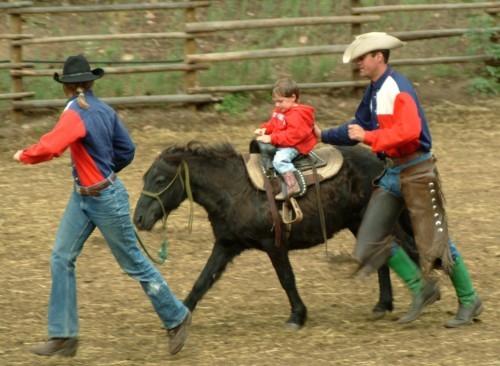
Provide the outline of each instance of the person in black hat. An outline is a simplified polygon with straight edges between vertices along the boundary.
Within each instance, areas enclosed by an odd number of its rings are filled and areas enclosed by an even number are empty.
[[[34,354],[49,356],[54,355],[73,356],[77,353],[79,332],[75,270],[75,262],[89,236],[97,228],[101,231],[118,263],[125,273],[140,283],[168,332],[170,355],[180,351],[186,340],[192,313],[175,296],[155,266],[148,261],[137,245],[134,228],[130,218],[130,207],[126,188],[116,174],[130,164],[134,158],[135,146],[126,129],[113,109],[93,95],[92,89],[93,83],[104,75],[104,69],[92,69],[83,55],[68,57],[64,65],[62,76],[54,73],[54,80],[62,84],[64,92],[68,99],[67,104],[56,125],[51,131],[42,136],[39,142],[24,150],[16,151],[14,160],[27,164],[37,164],[61,156],[68,147],[71,154],[74,182],[74,188],[59,226],[51,257],[52,286],[48,312],[48,341],[30,348]]]
[[[413,294],[413,301],[409,311],[399,319],[399,323],[409,323],[418,318],[425,307],[440,299],[439,287],[431,275],[434,269],[443,268],[450,278],[458,299],[458,310],[454,318],[445,323],[446,328],[455,328],[467,325],[482,313],[484,306],[473,285],[464,261],[449,234],[443,195],[435,156],[431,153],[432,141],[428,124],[416,92],[408,79],[388,65],[391,50],[404,46],[399,39],[383,32],[370,32],[358,36],[346,49],[343,56],[343,63],[353,62],[358,66],[360,76],[370,79],[370,84],[367,88],[353,120],[335,128],[322,130],[316,125],[314,129],[318,141],[339,145],[353,145],[361,142],[369,146],[385,163],[385,171],[374,183],[374,189],[357,235],[355,255],[361,266],[369,271],[376,269],[386,262],[406,284]],[[420,257],[421,269],[412,261],[403,249],[394,244],[391,234],[395,222],[405,205],[410,215],[411,223]]]

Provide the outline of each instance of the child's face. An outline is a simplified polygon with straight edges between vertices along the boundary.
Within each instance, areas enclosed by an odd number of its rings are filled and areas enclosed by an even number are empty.
[[[294,105],[296,101],[296,97],[294,93],[291,97],[286,97],[275,95],[273,95],[273,100],[275,103],[276,108],[277,108],[283,113],[287,111]]]

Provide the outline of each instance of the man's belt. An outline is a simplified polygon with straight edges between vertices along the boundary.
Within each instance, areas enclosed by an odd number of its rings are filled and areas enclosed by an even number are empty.
[[[95,197],[100,195],[100,191],[110,186],[116,179],[116,174],[112,173],[105,181],[89,187],[76,186],[76,190],[79,195],[84,196],[90,196]]]
[[[389,158],[391,157],[386,157],[385,160],[386,164],[391,168],[397,166],[408,163],[410,161],[426,153],[426,151],[422,150],[418,150],[410,154],[399,157]]]

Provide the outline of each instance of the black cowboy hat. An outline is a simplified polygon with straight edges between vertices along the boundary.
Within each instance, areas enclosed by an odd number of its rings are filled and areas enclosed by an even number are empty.
[[[70,83],[83,82],[95,80],[101,78],[104,74],[104,69],[98,68],[91,70],[90,66],[86,58],[82,55],[68,57],[64,64],[63,70],[63,74],[60,78],[58,73],[54,73],[53,79],[60,83]]]

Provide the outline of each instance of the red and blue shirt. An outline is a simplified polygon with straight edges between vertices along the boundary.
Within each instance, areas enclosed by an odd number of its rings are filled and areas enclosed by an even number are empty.
[[[20,157],[21,162],[28,164],[37,164],[61,156],[68,147],[70,148],[75,183],[80,186],[90,186],[100,183],[113,173],[117,173],[132,162],[135,152],[135,145],[123,124],[114,110],[109,106],[94,96],[91,90],[87,90],[84,97],[91,108],[85,110],[79,106],[75,96],[69,99],[67,105],[55,127],[40,138],[39,142],[24,150]]]
[[[372,151],[376,153],[382,158],[387,156],[392,157],[399,157],[410,154],[419,149],[430,152],[432,145],[432,141],[426,118],[414,89],[412,85],[407,78],[397,72],[389,66],[382,76],[368,87],[355,114],[355,119],[339,127],[322,131],[322,142],[338,145],[353,145],[359,142],[348,138],[348,125],[353,124],[358,124],[366,131],[364,143],[371,146]]]

